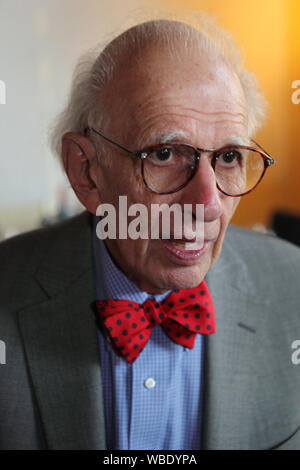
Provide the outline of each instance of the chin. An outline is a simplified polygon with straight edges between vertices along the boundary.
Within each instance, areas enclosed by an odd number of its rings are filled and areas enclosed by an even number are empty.
[[[169,290],[182,289],[186,289],[195,287],[199,285],[202,281],[208,270],[198,267],[200,266],[189,266],[187,267],[182,267],[170,270],[166,270],[166,272],[161,271],[161,275],[152,280],[148,284],[147,289],[143,288],[148,292],[155,293],[161,293],[165,292]]]
[[[188,268],[182,269],[178,272],[175,272],[172,276],[171,281],[174,286],[173,288],[182,289],[192,288],[198,286],[203,280],[208,270],[201,266],[202,267],[197,266],[193,267],[189,266]]]

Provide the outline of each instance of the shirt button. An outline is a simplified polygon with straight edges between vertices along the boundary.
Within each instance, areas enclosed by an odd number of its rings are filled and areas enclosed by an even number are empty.
[[[151,389],[151,388],[155,387],[156,382],[155,381],[153,378],[149,378],[145,380],[144,385],[147,389]]]

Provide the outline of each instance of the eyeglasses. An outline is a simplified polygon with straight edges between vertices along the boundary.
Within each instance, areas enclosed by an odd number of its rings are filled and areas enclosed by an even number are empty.
[[[269,166],[275,163],[272,157],[258,144],[252,140],[257,147],[234,145],[222,147],[218,150],[212,149],[202,149],[186,143],[169,143],[153,145],[137,152],[130,151],[121,145],[106,137],[92,127],[87,127],[84,132],[86,136],[89,131],[94,132],[110,143],[133,156],[141,159],[141,172],[144,183],[152,192],[163,195],[177,192],[186,186],[196,174],[199,164],[201,153],[207,152],[212,154],[211,163],[216,179],[216,185],[219,191],[228,196],[239,197],[249,193],[259,184]]]

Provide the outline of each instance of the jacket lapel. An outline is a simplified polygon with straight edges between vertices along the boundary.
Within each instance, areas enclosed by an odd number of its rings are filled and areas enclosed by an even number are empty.
[[[259,288],[249,274],[249,266],[241,261],[236,252],[236,248],[227,242],[224,245],[221,257],[207,275],[207,283],[211,293],[215,308],[217,333],[205,338],[206,352],[204,391],[203,449],[268,449],[274,447],[293,433],[299,424],[295,421],[294,425],[287,419],[286,412],[289,408],[289,396],[284,391],[284,386],[280,390],[276,368],[279,362],[274,359],[274,338],[279,333],[272,324],[272,306],[267,296],[263,297]],[[277,355],[280,357],[279,341]]]
[[[37,273],[36,280],[48,297],[46,301],[26,308],[19,312],[19,321],[29,369],[45,432],[47,444],[50,449],[106,449],[100,363],[96,323],[92,305],[94,300],[93,273],[91,262],[91,230],[87,219],[89,214],[85,213],[72,223],[66,224],[66,229],[57,233],[57,237]]]

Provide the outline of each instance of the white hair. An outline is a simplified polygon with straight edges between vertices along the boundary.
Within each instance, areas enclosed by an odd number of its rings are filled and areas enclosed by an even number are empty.
[[[239,78],[246,99],[248,110],[249,136],[253,136],[262,124],[265,114],[265,100],[259,89],[255,76],[244,68],[240,52],[229,33],[220,28],[215,19],[203,13],[194,15],[193,21],[186,22],[162,19],[143,22],[128,29],[110,42],[106,46],[102,51],[93,50],[83,55],[79,61],[74,73],[71,91],[66,107],[57,118],[51,131],[50,138],[50,144],[53,152],[61,158],[61,146],[62,136],[67,132],[84,133],[84,129],[88,126],[103,130],[109,122],[109,112],[103,104],[106,89],[120,63],[130,57],[141,57],[147,47],[155,46],[159,50],[166,47],[170,55],[179,56],[178,43],[185,48],[187,54],[196,46],[200,52],[204,52],[210,59],[222,59]]]

